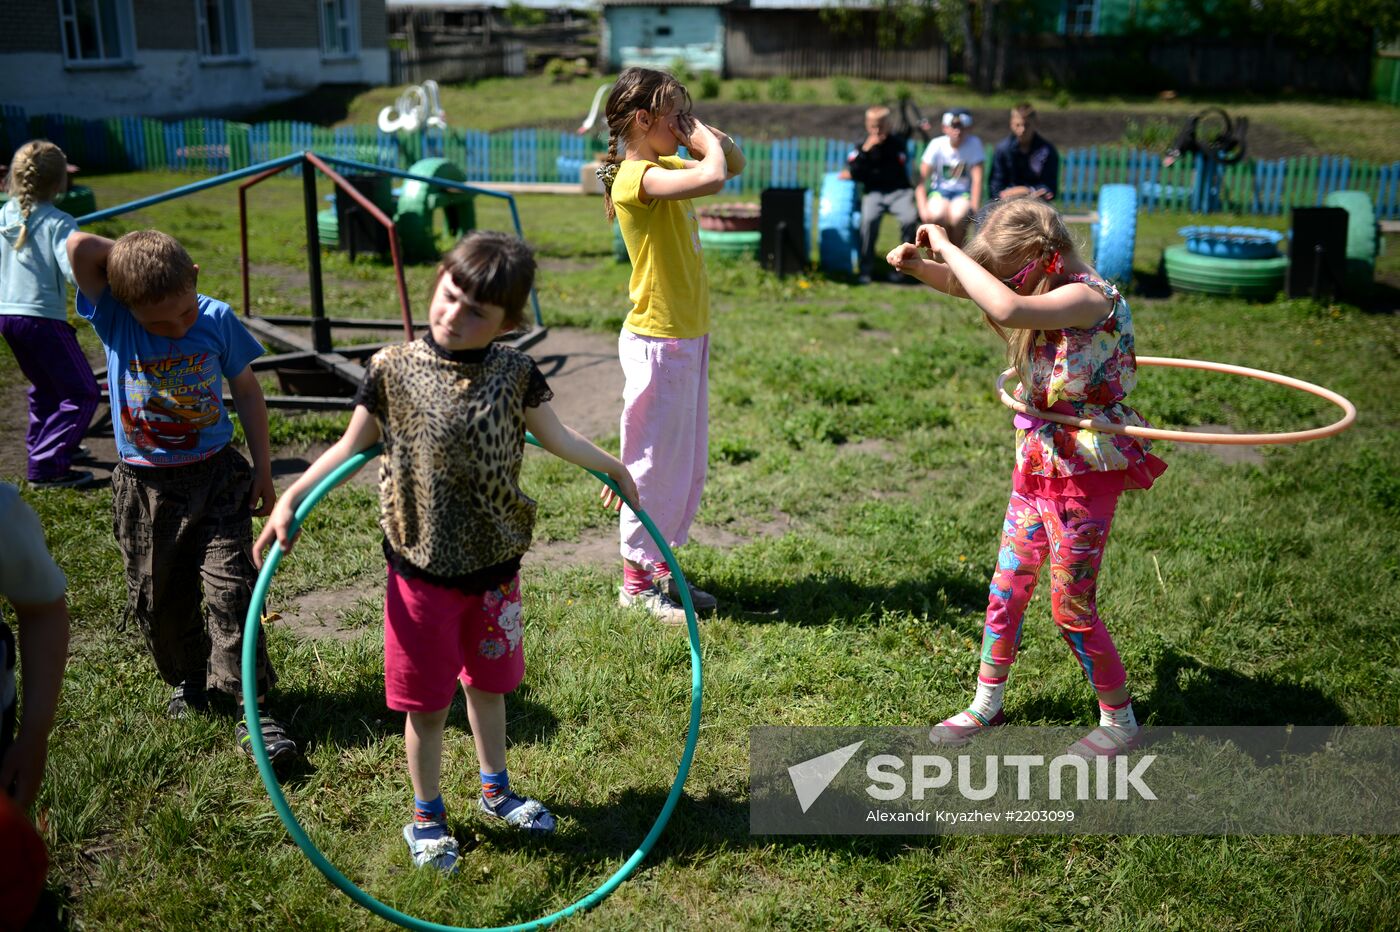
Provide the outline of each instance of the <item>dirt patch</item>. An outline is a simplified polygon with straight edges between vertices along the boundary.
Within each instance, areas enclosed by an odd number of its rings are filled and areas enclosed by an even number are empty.
[[[1196,446],[1205,450],[1227,464],[1263,465],[1265,461],[1261,447],[1257,446],[1212,444],[1201,444]],[[1238,432],[1227,425],[1215,424],[1203,424],[1192,429],[1197,432],[1211,434],[1234,434]]]
[[[591,439],[618,434],[622,404],[623,376],[618,357],[616,334],[606,334],[570,328],[552,328],[544,340],[529,349],[555,394],[551,405],[561,421]]]
[[[354,640],[366,629],[362,627],[344,627],[341,621],[343,612],[358,602],[365,601],[377,607],[382,606],[384,597],[384,585],[378,584],[323,591],[313,591],[300,596],[293,607],[278,613],[272,624],[285,626],[300,637],[344,641]]]
[[[872,455],[885,462],[894,462],[896,458],[890,449],[888,443],[880,438],[866,438],[856,442],[844,444],[840,448],[840,453],[844,456],[865,454]]]

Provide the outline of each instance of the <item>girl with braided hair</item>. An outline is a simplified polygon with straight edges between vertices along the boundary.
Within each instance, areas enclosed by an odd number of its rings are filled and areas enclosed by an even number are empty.
[[[633,267],[628,289],[631,306],[619,339],[619,354],[625,377],[624,405],[621,417],[621,459],[637,482],[641,505],[673,548],[685,543],[702,494],[708,455],[707,377],[709,354],[708,288],[692,199],[720,191],[726,180],[742,171],[746,160],[732,138],[692,117],[688,92],[672,75],[651,69],[628,68],[617,78],[604,111],[610,135],[609,150],[598,173],[603,183],[606,218],[617,219]],[[680,624],[685,620],[678,583],[634,512],[624,506],[620,520],[621,554],[625,562],[620,604],[641,606],[663,623]],[[693,587],[688,592],[697,611],[714,611],[716,599]],[[677,158],[678,146],[685,145],[691,158]]]
[[[1096,606],[1096,581],[1115,507],[1124,490],[1149,488],[1166,467],[1145,440],[1066,426],[1018,414],[1016,463],[996,568],[991,581],[976,695],[970,706],[931,729],[934,743],[959,746],[987,727],[1003,724],[1002,695],[1020,643],[1023,615],[1044,562],[1051,562],[1052,617],[1098,695],[1101,724],[1070,750],[1084,757],[1115,756],[1135,746],[1138,733],[1121,660]],[[994,204],[966,251],[953,244],[941,225],[921,225],[914,244],[903,244],[889,253],[889,265],[941,291],[975,301],[992,327],[1007,340],[1009,360],[1021,376],[1016,396],[1035,409],[1141,426],[1147,422],[1123,401],[1136,383],[1133,326],[1128,306],[1122,295],[1079,256],[1059,214],[1045,202],[1024,198]]]
[[[74,281],[66,247],[68,237],[78,230],[74,218],[50,203],[66,185],[68,164],[63,151],[49,141],[35,140],[23,145],[13,156],[8,175],[9,199],[0,210],[0,331],[29,381],[28,480],[36,487],[80,487],[92,482],[92,473],[69,468],[100,399],[94,374],[77,341],[75,329],[67,322],[67,284]]]

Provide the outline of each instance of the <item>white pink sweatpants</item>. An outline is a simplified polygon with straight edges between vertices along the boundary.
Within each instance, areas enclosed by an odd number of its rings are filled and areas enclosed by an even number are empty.
[[[638,485],[641,505],[671,548],[684,545],[699,505],[706,475],[708,452],[708,379],[709,335],[688,339],[651,338],[623,330],[619,339],[619,355],[625,379],[621,425],[621,459]],[[663,557],[632,509],[623,507],[620,519],[621,556],[649,568]]]

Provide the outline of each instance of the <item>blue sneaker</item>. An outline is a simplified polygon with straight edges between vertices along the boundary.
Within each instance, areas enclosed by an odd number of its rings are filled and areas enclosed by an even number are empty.
[[[543,804],[536,800],[523,798],[514,793],[507,792],[495,801],[490,801],[483,795],[478,798],[479,810],[489,818],[503,820],[506,824],[533,834],[549,834],[555,832],[556,820]]]
[[[459,849],[457,840],[449,833],[445,822],[424,823],[421,831],[417,822],[404,826],[403,836],[409,848],[414,865],[419,868],[432,867],[445,874],[456,874],[458,867]]]

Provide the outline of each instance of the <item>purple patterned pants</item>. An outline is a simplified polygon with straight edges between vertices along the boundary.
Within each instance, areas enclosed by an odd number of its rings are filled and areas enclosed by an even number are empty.
[[[28,454],[28,480],[39,481],[61,477],[68,472],[72,457],[91,423],[100,395],[93,372],[76,339],[76,330],[65,321],[29,316],[0,315],[0,333],[8,343],[23,373],[31,383],[29,391],[29,422],[26,439]]]

